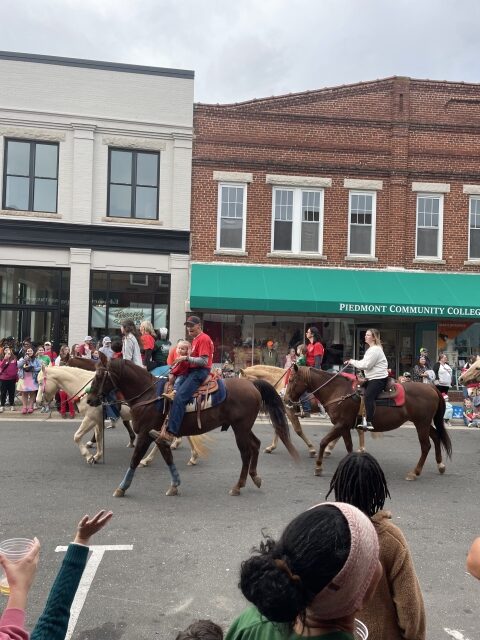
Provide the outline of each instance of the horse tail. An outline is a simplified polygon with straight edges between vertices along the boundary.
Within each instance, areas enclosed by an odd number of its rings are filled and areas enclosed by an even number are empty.
[[[451,459],[452,453],[452,446],[450,438],[448,434],[444,423],[445,405],[445,401],[442,395],[438,389],[434,387],[439,399],[438,407],[435,414],[433,419],[436,430],[440,439],[441,444],[445,451],[447,456]]]
[[[253,384],[261,394],[262,401],[269,414],[271,420],[275,430],[276,435],[280,438],[286,448],[292,457],[297,461],[299,460],[299,454],[291,441],[284,403],[273,386],[264,380],[254,380]]]

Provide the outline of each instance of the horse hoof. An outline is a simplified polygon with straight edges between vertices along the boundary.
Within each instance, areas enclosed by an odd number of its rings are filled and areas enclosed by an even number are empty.
[[[171,449],[174,450],[178,448],[181,444],[182,439],[180,438],[176,438],[172,443],[170,446]]]
[[[197,463],[197,459],[192,456],[188,461],[187,464],[187,466],[195,466]]]
[[[96,462],[93,456],[90,456],[86,458],[87,464],[93,465]]]
[[[317,454],[316,450],[313,448],[309,448],[309,457],[311,458],[315,458]]]
[[[262,480],[260,476],[256,475],[257,476],[252,477],[252,480],[256,487],[260,488],[262,483]]]
[[[275,447],[271,446],[269,446],[264,449],[264,453],[272,454],[275,449]]]
[[[148,461],[142,460],[141,462],[140,460],[139,466],[144,467],[145,467],[149,466],[150,462]]]
[[[168,490],[167,490],[165,495],[168,496],[177,496],[178,494],[178,487],[175,485],[171,485]]]
[[[113,494],[113,497],[124,497],[125,493],[125,491],[119,488],[117,488]]]
[[[408,472],[406,478],[404,478],[408,481],[415,481],[417,478],[417,474],[416,476],[415,472],[411,471],[412,472]]]
[[[365,447],[361,447],[357,449],[357,452],[364,453],[365,451]]]
[[[229,495],[232,496],[240,496],[240,489],[236,487],[234,487],[229,491]]]
[[[325,449],[324,453],[324,457],[330,457],[332,453],[332,450],[328,449]]]
[[[136,445],[132,442],[129,442],[126,446],[126,448],[134,448],[135,446]]]
[[[445,465],[444,463],[440,463],[439,465],[438,463],[438,470],[440,474],[444,474],[446,469]]]
[[[322,476],[323,469],[321,468],[323,467],[316,467],[314,473],[314,475],[318,477]]]

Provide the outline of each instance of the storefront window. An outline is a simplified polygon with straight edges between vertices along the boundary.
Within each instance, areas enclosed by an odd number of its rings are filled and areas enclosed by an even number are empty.
[[[339,368],[345,358],[353,354],[354,332],[354,323],[352,319],[309,318],[302,316],[269,316],[229,314],[203,314],[203,326],[215,344],[214,363],[221,364],[228,360],[233,363],[235,370],[262,363],[262,352],[270,340],[274,343],[274,347],[278,354],[278,367],[284,367],[285,359],[289,349],[305,342],[306,328],[313,325],[318,326],[322,340],[326,347],[325,368]]]
[[[69,270],[7,266],[0,266],[0,337],[13,336],[20,340],[30,336],[35,343],[41,343],[48,339],[58,345],[62,342],[66,342],[68,335],[68,329],[70,274]]]
[[[112,336],[120,333],[120,324],[127,319],[131,319],[138,325],[145,320],[151,321],[154,327],[169,326],[170,274],[152,274],[116,272],[92,272],[90,330],[91,335],[97,339],[107,335]]]

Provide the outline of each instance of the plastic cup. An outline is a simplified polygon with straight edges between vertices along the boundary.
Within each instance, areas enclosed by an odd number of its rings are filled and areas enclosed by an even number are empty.
[[[12,562],[17,562],[19,561],[28,554],[34,544],[33,540],[25,538],[13,538],[15,539],[10,539],[0,542],[0,554],[4,555],[9,560]],[[10,595],[10,589],[7,578],[4,574],[3,570],[0,566],[0,575],[3,576],[0,580],[0,594],[6,595]]]
[[[357,619],[355,619],[354,636],[355,640],[367,640],[369,635],[368,630],[368,629],[365,624],[361,621]]]

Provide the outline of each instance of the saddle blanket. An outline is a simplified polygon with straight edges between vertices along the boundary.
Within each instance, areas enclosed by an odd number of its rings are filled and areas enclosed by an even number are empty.
[[[212,408],[224,402],[226,398],[226,389],[224,381],[221,379],[217,379],[218,389],[211,394],[209,394],[207,403],[204,402],[205,397],[202,395],[189,400],[186,406],[186,413],[197,411],[198,401],[202,400],[202,410]],[[156,404],[157,409],[160,413],[164,413],[165,405],[165,399],[160,397],[163,391],[168,378],[158,378],[156,389],[158,398]]]
[[[376,400],[376,405],[381,406],[400,407],[405,405],[405,389],[402,383],[393,382],[392,384],[388,383],[385,391],[381,392],[380,396]],[[353,390],[358,391],[358,378],[353,374],[345,373],[341,373],[341,375],[351,381]],[[363,400],[363,390],[359,395]]]

